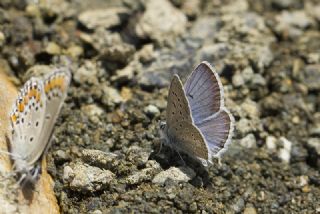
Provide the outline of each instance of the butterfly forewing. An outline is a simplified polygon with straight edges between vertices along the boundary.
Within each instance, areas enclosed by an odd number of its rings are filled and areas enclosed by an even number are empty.
[[[173,79],[172,79],[169,91],[167,109],[167,113],[166,111],[167,117],[167,125],[169,126],[174,123],[178,121],[187,121],[191,123],[192,123],[192,119],[188,102],[186,98],[185,94],[180,78],[176,75],[174,75]]]
[[[193,124],[189,106],[183,87],[182,83],[177,75],[175,75],[172,81],[170,86],[168,98],[167,115],[167,134],[169,139],[171,143],[176,149],[185,151],[185,152],[203,159],[208,160],[208,150],[204,140],[201,134],[197,128]]]
[[[38,141],[43,142],[38,145],[38,149],[43,153],[46,148],[50,144],[50,140],[54,125],[56,121],[67,94],[67,89],[68,89],[71,77],[70,72],[66,69],[60,69],[52,72],[44,78],[44,92],[46,96],[46,105],[44,121],[41,134]],[[33,158],[39,158],[35,153]]]
[[[222,85],[219,78],[217,74],[208,62],[202,62],[192,73],[189,77],[184,87],[186,92],[186,95],[190,105],[193,119],[195,124],[201,123],[203,120],[217,112],[218,112],[223,105],[222,93]]]

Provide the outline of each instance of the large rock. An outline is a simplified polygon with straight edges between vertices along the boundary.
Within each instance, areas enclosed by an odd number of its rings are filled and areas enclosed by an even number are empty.
[[[153,183],[158,184],[164,184],[167,179],[170,179],[177,182],[187,182],[194,178],[196,174],[195,173],[191,168],[185,167],[176,168],[178,167],[172,167],[167,170],[163,171],[156,175],[152,181]]]
[[[135,32],[137,36],[143,39],[151,39],[155,41],[160,43],[171,40],[177,36],[182,34],[185,32],[187,21],[186,16],[180,11],[171,5],[170,1],[164,0],[148,0],[145,6],[146,8],[144,13],[138,21],[135,27]]]

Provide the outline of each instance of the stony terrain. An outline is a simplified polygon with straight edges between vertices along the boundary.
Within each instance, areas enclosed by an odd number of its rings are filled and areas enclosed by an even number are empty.
[[[18,86],[29,78],[46,70],[53,65],[70,67],[73,74],[71,89],[54,132],[53,145],[48,155],[48,170],[55,182],[55,192],[62,213],[213,213],[320,213],[320,3],[315,0],[266,0],[262,1],[244,0],[229,1],[193,0],[188,1],[176,0],[103,1],[23,0],[1,0],[0,5],[0,30],[1,66]],[[175,152],[166,147],[159,152],[159,121],[165,120],[166,99],[171,76],[177,72],[184,80],[196,65],[205,59],[214,65],[221,77],[224,85],[226,104],[236,118],[236,128],[232,144],[219,163],[216,159],[211,167],[205,168],[188,156],[183,155],[184,164]]]

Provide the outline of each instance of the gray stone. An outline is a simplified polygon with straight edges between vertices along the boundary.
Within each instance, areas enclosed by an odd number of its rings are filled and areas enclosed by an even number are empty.
[[[98,79],[97,77],[98,73],[98,69],[96,64],[90,61],[85,61],[83,65],[78,69],[75,72],[73,76],[74,81],[80,84],[98,84]]]
[[[252,134],[248,134],[248,135],[241,139],[240,142],[241,145],[246,148],[255,148],[256,146],[256,139],[254,135]]]
[[[91,165],[96,166],[100,168],[112,170],[114,169],[117,164],[118,166],[119,161],[118,160],[118,155],[117,155],[113,153],[100,151],[100,150],[85,149],[82,151],[82,155],[81,157],[84,162]]]
[[[146,63],[150,62],[155,59],[156,55],[157,55],[155,51],[154,50],[154,45],[152,44],[146,44],[146,46],[145,44],[137,54],[139,58],[142,63]]]
[[[70,159],[70,157],[65,151],[61,150],[58,150],[54,152],[54,155],[55,161],[62,162],[64,162]]]
[[[135,47],[132,45],[125,43],[121,43],[117,44],[113,44],[112,46],[107,47],[102,50],[100,49],[101,54],[101,59],[111,61],[122,63],[126,64],[127,63],[131,60],[132,56],[135,51]]]
[[[135,146],[131,146],[126,153],[126,160],[127,160],[138,166],[145,165],[149,159],[150,153],[144,149],[140,148],[142,147]]]
[[[237,213],[239,213],[244,209],[245,203],[244,199],[241,197],[239,198],[238,198],[232,206],[233,210]]]
[[[255,208],[253,207],[246,207],[244,210],[244,214],[256,214],[257,212]]]
[[[193,37],[205,40],[208,39],[212,40],[217,32],[219,31],[219,26],[221,25],[221,21],[219,18],[211,17],[199,17],[194,24],[191,29],[191,36],[193,36]]]
[[[64,181],[67,182],[72,190],[80,192],[83,191],[88,192],[92,192],[98,190],[102,190],[106,188],[110,182],[114,179],[115,175],[111,172],[108,170],[103,170],[97,167],[90,166],[79,162],[75,164],[73,165],[75,166],[65,166],[64,169]]]
[[[175,167],[171,167],[167,170],[163,171],[156,175],[152,181],[152,183],[157,184],[164,184],[167,179],[170,179],[177,182],[187,182],[195,177],[196,174],[195,173],[191,168],[183,167],[178,167],[180,168]]]
[[[160,113],[159,109],[154,105],[150,105],[152,104],[149,105],[144,108],[144,112],[149,116],[152,118],[159,115]]]
[[[299,36],[303,33],[303,30],[312,25],[314,25],[314,20],[310,17],[303,11],[302,10],[300,11],[294,11],[292,12],[284,11],[279,15],[276,16],[277,25],[275,26],[275,30],[276,32],[284,37],[288,37],[293,39]]]
[[[307,86],[308,90],[320,90],[320,64],[316,64],[314,65],[309,65],[305,67],[304,74],[304,84]]]
[[[247,134],[257,130],[260,129],[261,124],[260,121],[261,120],[250,120],[246,118],[241,118],[240,120],[236,122],[236,126],[238,131],[241,137],[242,136],[246,136]]]
[[[125,15],[128,16],[128,10],[125,8],[118,7],[114,7],[112,8],[98,9],[94,9],[86,11],[83,12],[79,14],[78,19],[85,27],[92,30],[99,27],[108,28],[114,27],[120,25],[122,21],[121,16]]]
[[[282,144],[282,148],[279,150],[278,155],[280,159],[284,162],[289,163],[291,158],[291,154],[292,142],[288,140],[284,137],[282,137],[279,139],[281,144]]]
[[[254,119],[258,119],[260,115],[260,112],[259,107],[257,103],[248,98],[249,99],[247,99],[242,103],[240,107],[241,107],[241,108],[244,113],[244,115],[243,116]]]
[[[267,136],[266,141],[266,145],[267,149],[271,151],[275,151],[277,147],[277,138],[276,138],[273,136]]]
[[[112,76],[111,79],[114,82],[120,83],[125,82],[131,81],[134,77],[135,73],[136,72],[140,70],[141,70],[141,64],[135,60],[133,60],[125,67],[121,69],[116,70],[115,75]]]
[[[311,138],[309,139],[308,139],[307,143],[310,148],[313,148],[317,155],[320,157],[320,139],[318,138]]]
[[[100,107],[95,104],[89,104],[91,105],[86,105],[81,107],[81,112],[87,116],[92,123],[98,124],[100,121],[99,117],[104,113],[104,110]]]
[[[81,33],[79,36],[82,41],[91,45],[96,51],[100,53],[101,52],[106,48],[119,44],[123,42],[119,33],[115,32],[112,32],[101,28],[97,28],[93,34]]]
[[[260,86],[266,86],[266,81],[264,77],[260,74],[254,74],[252,79],[251,82],[252,87],[255,87],[253,88]]]
[[[243,76],[240,72],[236,72],[238,73],[234,73],[236,74],[232,76],[232,84],[236,87],[244,86],[245,81],[244,80]]]
[[[147,167],[139,171],[135,172],[131,175],[126,178],[126,183],[131,184],[137,184],[142,182],[151,181],[155,175],[156,174],[160,172],[161,168],[161,166],[157,162],[153,160],[149,160],[146,164]]]
[[[145,7],[146,8],[144,13],[138,21],[135,27],[135,32],[137,36],[143,39],[147,39],[148,38],[153,40],[159,43],[164,43],[172,41],[175,37],[180,35],[184,33],[186,28],[187,20],[184,14],[173,6],[169,1],[165,0],[159,0],[155,1],[151,0],[147,0]]]
[[[206,60],[207,59],[218,60],[223,58],[229,53],[230,49],[229,45],[226,43],[215,43],[217,44],[208,45],[204,46],[200,49],[198,54],[200,55],[200,61]]]
[[[103,89],[102,103],[104,103],[106,105],[111,107],[122,102],[123,102],[123,100],[119,92],[115,88],[108,86],[103,86],[102,91]]]

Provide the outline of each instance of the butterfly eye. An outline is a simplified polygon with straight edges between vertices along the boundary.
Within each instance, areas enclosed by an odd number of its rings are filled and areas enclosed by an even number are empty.
[[[164,122],[160,122],[160,129],[163,130],[165,129],[166,125],[166,123]]]

